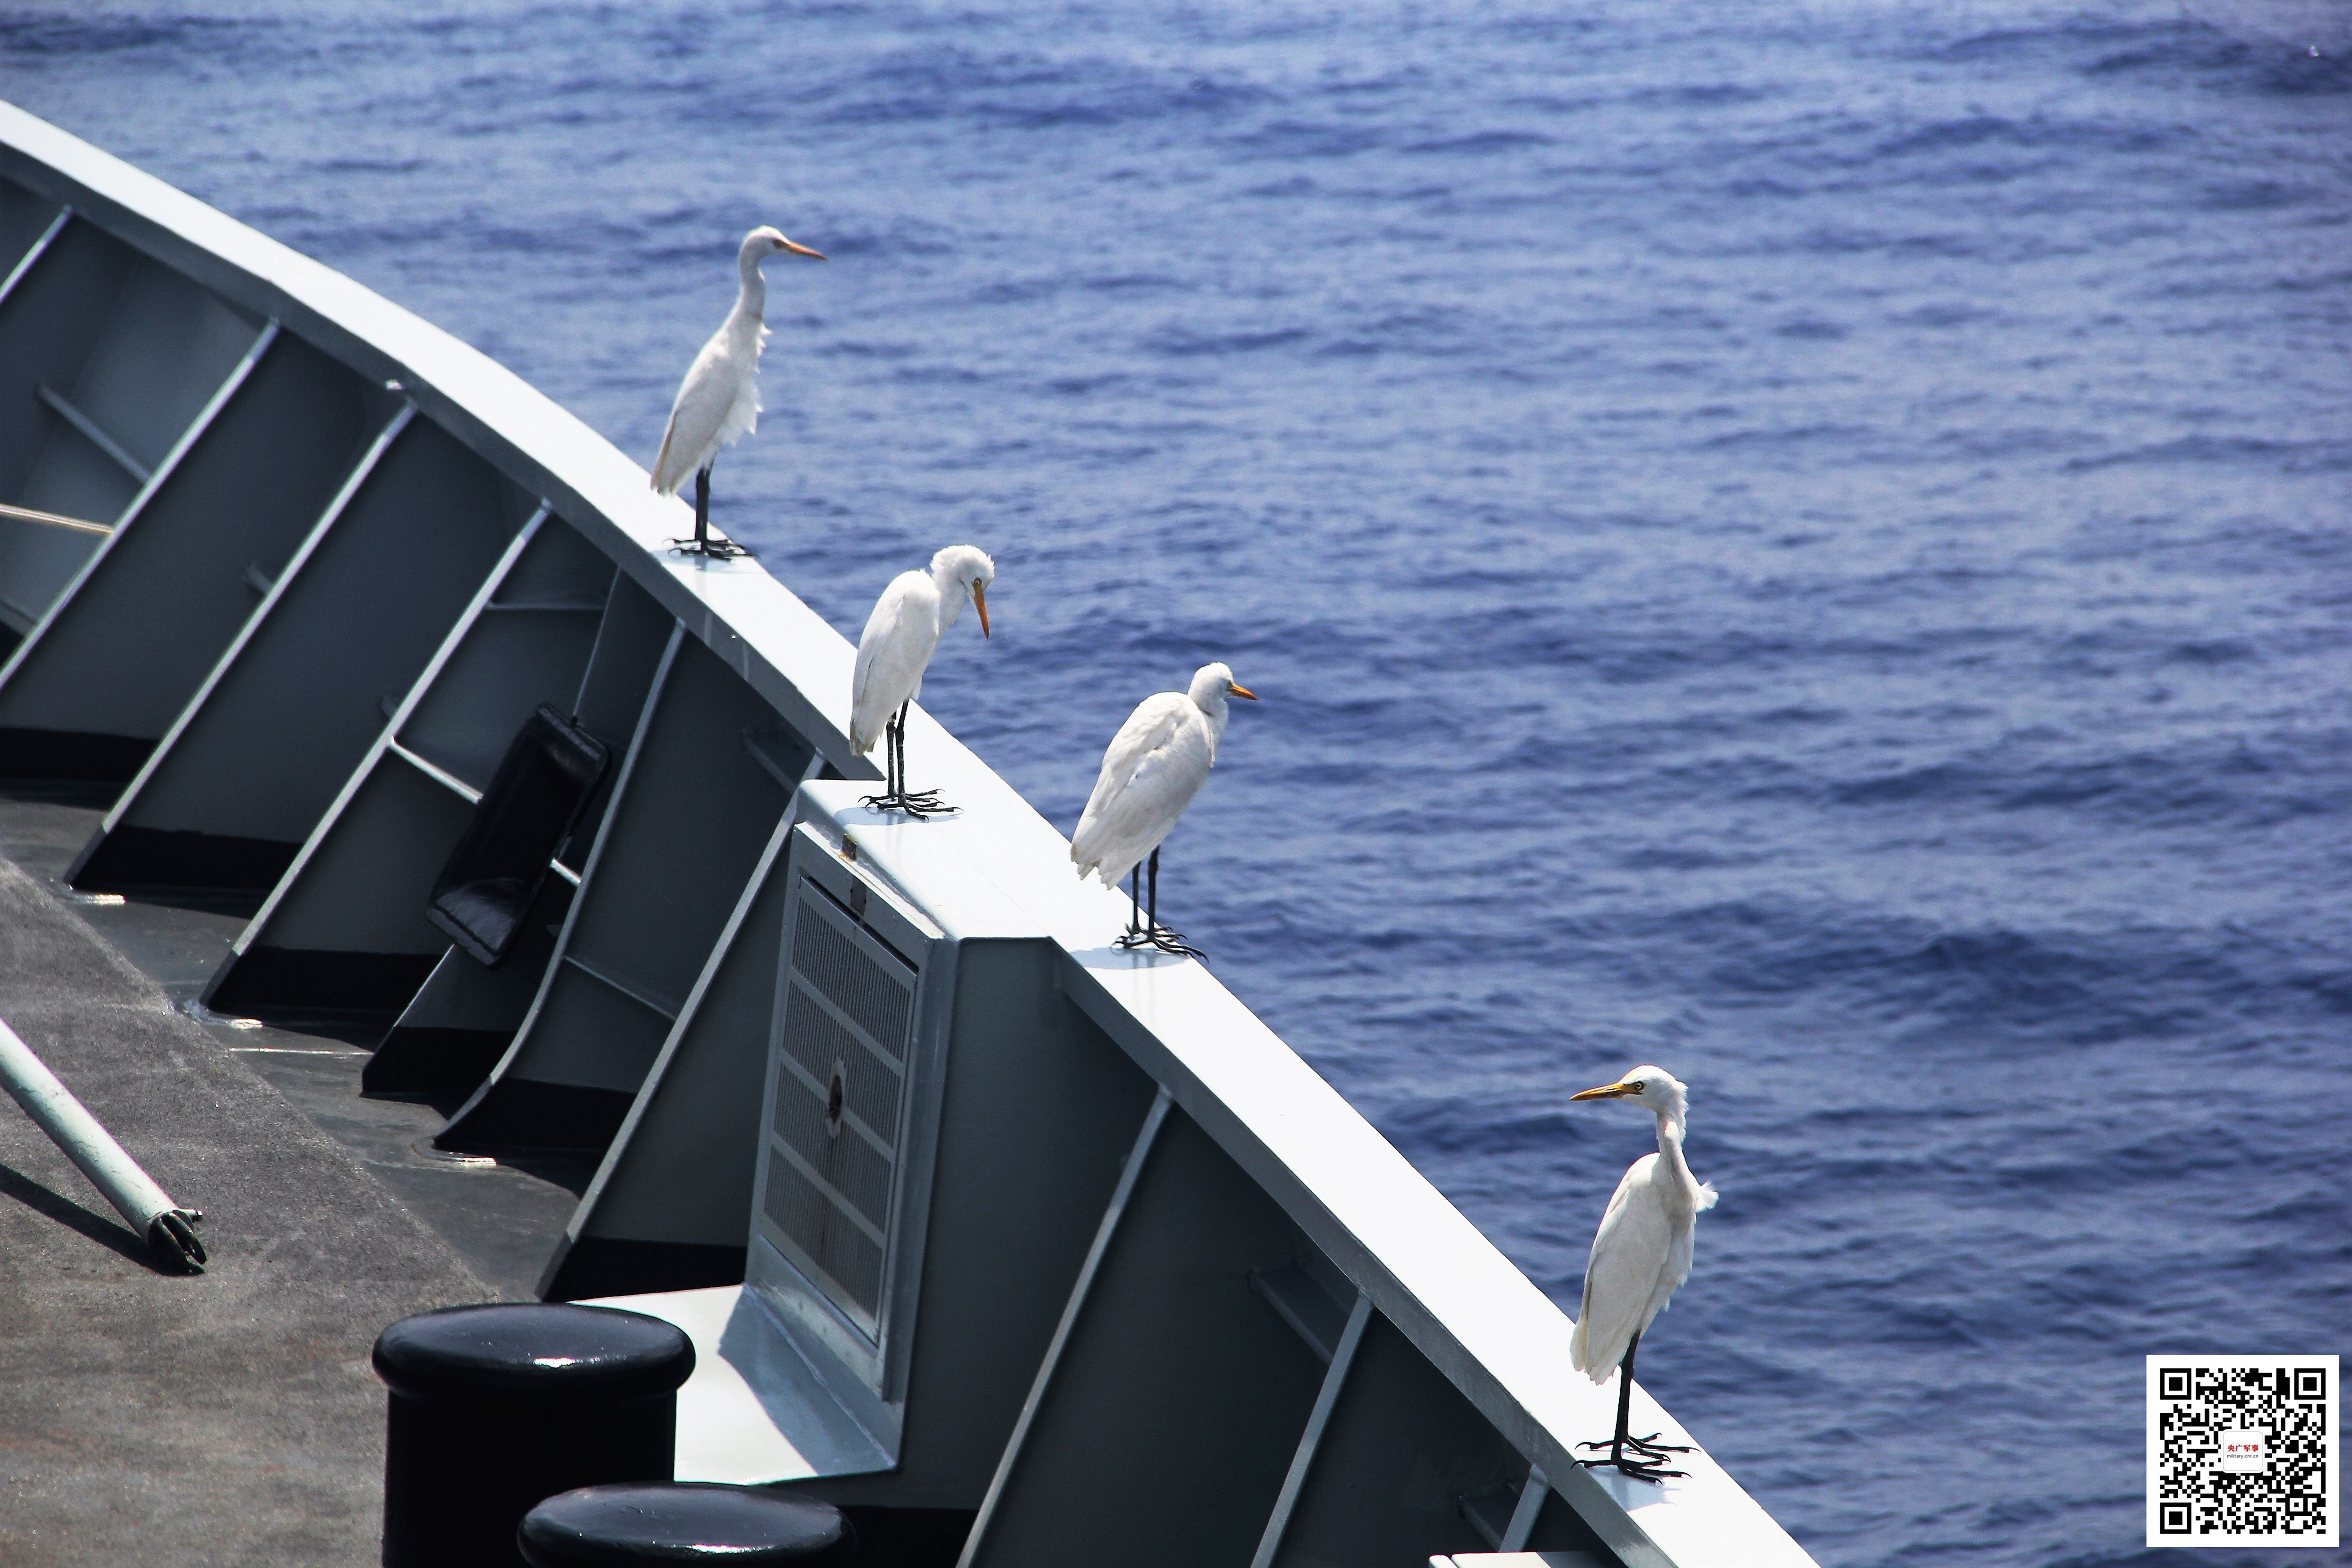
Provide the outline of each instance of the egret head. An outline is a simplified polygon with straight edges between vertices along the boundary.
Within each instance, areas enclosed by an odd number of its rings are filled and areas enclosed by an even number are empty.
[[[1197,707],[1213,715],[1223,715],[1228,697],[1238,697],[1256,701],[1255,694],[1236,683],[1228,666],[1220,661],[1203,666],[1195,673],[1187,693]]]
[[[940,595],[942,626],[951,625],[961,613],[964,602],[969,599],[976,607],[983,635],[991,635],[984,591],[995,576],[993,561],[986,552],[971,544],[943,547],[933,556],[929,571]]]
[[[1571,1100],[1616,1100],[1632,1103],[1678,1124],[1684,1121],[1686,1102],[1686,1087],[1664,1069],[1645,1064],[1630,1070],[1617,1082],[1584,1090],[1570,1097]]]
[[[756,268],[759,263],[769,257],[780,254],[791,254],[821,260],[826,258],[822,253],[791,240],[773,226],[762,226],[751,230],[745,237],[739,254],[740,264],[746,270]]]

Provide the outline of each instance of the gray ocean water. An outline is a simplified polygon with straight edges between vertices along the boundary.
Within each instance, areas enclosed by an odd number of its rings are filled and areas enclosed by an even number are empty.
[[[1163,912],[1210,951],[1214,967],[1559,1301],[1573,1307],[1591,1226],[1649,1123],[1565,1095],[1654,1061],[1692,1084],[1691,1161],[1724,1194],[1701,1225],[1695,1276],[1644,1344],[1643,1378],[1824,1564],[2111,1564],[2141,1561],[2142,1358],[2152,1352],[2352,1352],[2348,629],[2352,595],[2352,9],[2339,4],[1373,4],[378,5],[278,3],[0,9],[0,91],[474,342],[648,461],[680,371],[731,300],[736,238],[769,220],[833,260],[772,266],[764,419],[718,467],[717,520],[851,637],[887,576],[962,540],[995,552],[994,639],[957,632],[926,685],[927,704],[1066,829],[1130,704],[1220,658],[1265,700],[1237,711],[1214,777],[1167,848]]]

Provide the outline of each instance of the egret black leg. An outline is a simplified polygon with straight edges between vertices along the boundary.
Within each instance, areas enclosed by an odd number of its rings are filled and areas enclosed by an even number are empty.
[[[1200,951],[1186,944],[1181,933],[1161,924],[1157,918],[1157,887],[1160,849],[1156,847],[1149,858],[1149,889],[1147,900],[1147,916],[1155,944],[1162,950],[1197,957],[1204,956]]]
[[[709,538],[708,529],[709,489],[711,468],[707,466],[696,473],[695,503],[695,532],[691,539],[673,539],[672,542],[682,553],[699,554],[719,561],[751,553],[744,547],[726,540],[714,541]]]
[[[1609,1449],[1607,1457],[1577,1461],[1586,1468],[1612,1467],[1634,1479],[1656,1481],[1686,1476],[1686,1472],[1664,1468],[1654,1462],[1667,1454],[1692,1451],[1687,1446],[1657,1445],[1655,1432],[1647,1438],[1633,1438],[1630,1434],[1630,1404],[1634,1362],[1640,1337],[1638,1333],[1633,1337],[1619,1368],[1620,1389],[1615,1430],[1612,1439],[1605,1442],[1584,1442],[1579,1447]],[[1637,1457],[1625,1458],[1628,1448]]]
[[[901,704],[898,715],[897,750],[898,768],[898,791],[902,808],[919,816],[950,812],[955,809],[943,804],[936,791],[909,792],[906,786],[905,737],[911,700]]]
[[[882,795],[864,796],[861,803],[876,809],[899,811],[917,817],[950,813],[956,809],[942,803],[936,790],[911,794],[905,789],[904,734],[910,700],[903,702],[887,724],[884,740],[886,768],[886,790]]]
[[[1693,1451],[1688,1446],[1663,1445],[1656,1443],[1657,1432],[1645,1438],[1625,1436],[1624,1445],[1654,1458],[1661,1458],[1667,1453],[1680,1453]],[[1630,1408],[1630,1388],[1632,1381],[1633,1359],[1638,1349],[1639,1338],[1637,1333],[1631,1339],[1623,1363],[1625,1387],[1621,1392],[1621,1405]],[[1621,1419],[1621,1430],[1624,1430],[1627,1423]]]
[[[1152,927],[1147,924],[1144,913],[1143,894],[1144,866],[1139,862],[1129,871],[1129,881],[1131,903],[1130,920],[1125,932],[1114,943],[1124,950],[1155,945]]]
[[[1204,957],[1201,951],[1185,943],[1181,934],[1160,924],[1156,915],[1157,877],[1160,850],[1155,847],[1148,860],[1148,893],[1142,900],[1144,907],[1139,918],[1132,919],[1127,933],[1116,944],[1125,948],[1150,946],[1158,951],[1183,956]],[[1139,882],[1147,876],[1145,869],[1139,866],[1134,875]]]

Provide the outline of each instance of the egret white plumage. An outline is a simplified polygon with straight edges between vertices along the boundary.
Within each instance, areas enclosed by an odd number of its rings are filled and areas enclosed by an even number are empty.
[[[899,574],[884,589],[861,634],[853,674],[851,743],[856,754],[867,754],[878,740],[886,742],[886,791],[864,799],[868,805],[921,816],[948,810],[934,790],[911,795],[905,788],[904,731],[907,706],[919,695],[923,676],[942,636],[959,619],[967,600],[976,606],[983,636],[990,635],[985,589],[994,577],[992,557],[972,545],[955,545],[936,552],[927,572],[908,571]]]
[[[708,532],[710,470],[720,449],[754,429],[761,407],[757,382],[758,363],[768,331],[762,321],[766,289],[759,266],[769,256],[786,253],[824,260],[822,253],[793,242],[770,226],[750,230],[739,248],[740,292],[725,321],[697,354],[679,388],[651,476],[652,488],[662,496],[675,496],[689,473],[695,477],[696,532],[691,540],[672,541],[687,552],[724,559],[743,553],[742,548],[724,540],[713,542]]]
[[[1715,1189],[1693,1176],[1684,1156],[1686,1086],[1661,1068],[1646,1065],[1635,1068],[1616,1082],[1576,1093],[1570,1100],[1619,1100],[1654,1113],[1659,1150],[1633,1163],[1614,1192],[1592,1243],[1570,1349],[1571,1364],[1602,1384],[1614,1370],[1621,1378],[1615,1433],[1611,1440],[1580,1445],[1611,1450],[1606,1458],[1579,1461],[1588,1467],[1607,1466],[1639,1479],[1655,1480],[1685,1474],[1658,1466],[1665,1455],[1689,1449],[1629,1435],[1630,1398],[1638,1341],[1691,1270],[1696,1215],[1717,1203]]]
[[[1098,778],[1072,840],[1071,855],[1082,878],[1093,871],[1109,888],[1133,872],[1135,911],[1118,945],[1200,956],[1179,934],[1160,925],[1155,913],[1159,847],[1205,781],[1227,722],[1229,696],[1256,700],[1255,694],[1235,683],[1223,662],[1202,666],[1185,692],[1160,692],[1140,702],[1108,748]],[[1146,874],[1139,868],[1149,856],[1149,905],[1140,888]]]

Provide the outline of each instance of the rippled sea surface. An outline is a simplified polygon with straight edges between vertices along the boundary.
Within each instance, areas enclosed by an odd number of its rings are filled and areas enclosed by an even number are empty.
[[[972,4],[931,5],[241,5],[0,11],[0,92],[357,278],[500,358],[645,461],[683,365],[730,302],[736,238],[767,220],[834,259],[772,268],[766,417],[718,467],[717,518],[849,636],[888,575],[961,540],[996,553],[995,640],[956,632],[926,689],[930,707],[1067,829],[1129,706],[1220,658],[1265,700],[1238,707],[1216,775],[1168,847],[1165,902],[1224,976],[1557,1299],[1573,1306],[1593,1222],[1649,1123],[1565,1095],[1653,1060],[1692,1083],[1691,1160],[1721,1188],[1689,1283],[1645,1344],[1644,1378],[1824,1564],[2108,1564],[2138,1559],[2146,1353],[2352,1351],[2347,1032],[2352,1022],[2352,13],[2338,4]]]

